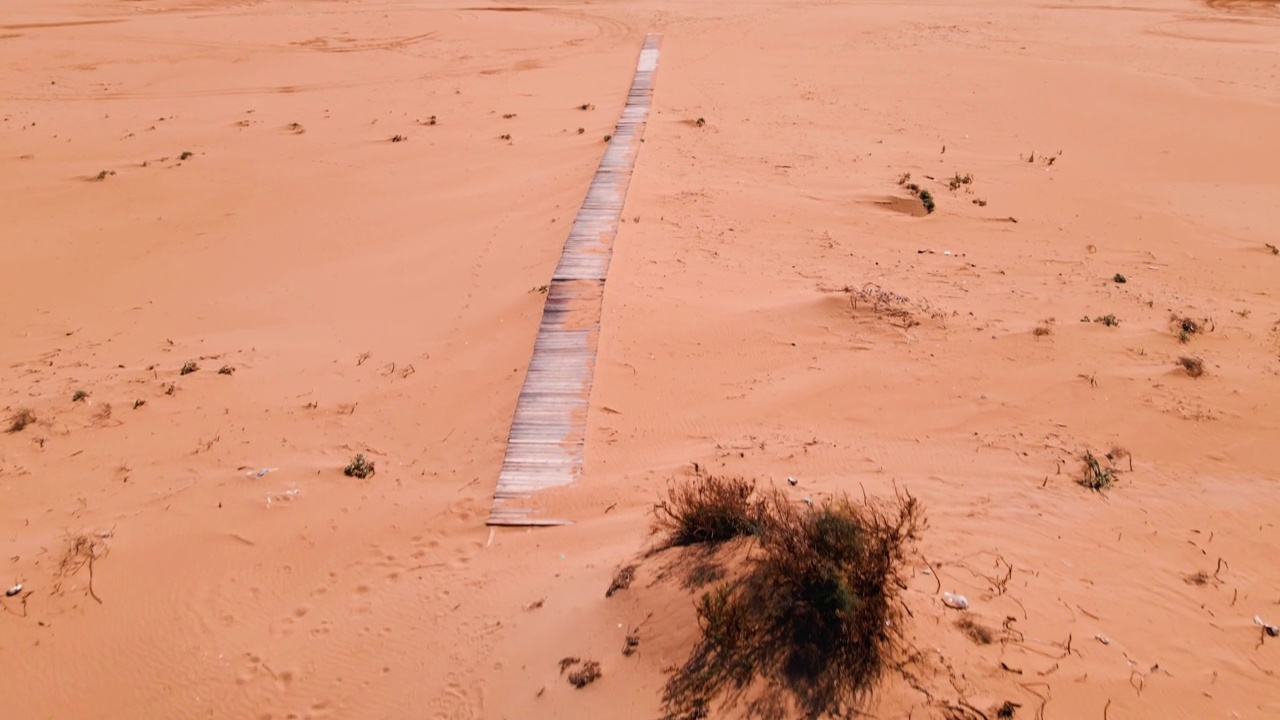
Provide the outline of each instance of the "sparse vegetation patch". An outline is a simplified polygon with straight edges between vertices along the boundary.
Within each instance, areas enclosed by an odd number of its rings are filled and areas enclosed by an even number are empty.
[[[1205,331],[1206,326],[1210,324],[1208,320],[1198,321],[1188,316],[1179,316],[1175,314],[1171,316],[1171,321],[1178,335],[1179,342],[1184,344],[1189,342],[1192,337]]]
[[[15,433],[20,432],[36,421],[36,415],[29,409],[25,408],[18,408],[11,417],[8,430],[9,433]]]
[[[886,316],[898,322],[906,330],[921,324],[915,314],[921,314],[945,323],[946,313],[930,304],[927,300],[913,301],[902,295],[886,290],[874,283],[867,283],[860,287],[846,286],[841,290],[849,296],[852,308],[856,311],[860,304],[870,306],[875,314]]]
[[[956,621],[956,626],[968,637],[977,644],[984,645],[988,645],[992,643],[995,638],[991,629],[975,621],[967,615],[962,615],[960,619]]]
[[[363,453],[357,453],[344,469],[344,475],[360,479],[364,479],[375,475],[375,464],[367,460]]]
[[[653,507],[653,530],[665,536],[665,547],[685,546],[701,543],[718,543],[738,537],[754,535],[759,532],[759,509],[754,499],[755,483],[747,479],[712,475],[699,467],[693,480],[669,485],[666,498]]]
[[[602,675],[601,667],[599,662],[592,660],[588,660],[582,664],[581,668],[569,673],[568,680],[575,688],[581,689],[599,679]]]
[[[1081,485],[1095,491],[1100,491],[1110,488],[1116,480],[1116,470],[1109,465],[1105,467],[1099,461],[1090,451],[1086,451],[1082,457],[1084,464],[1084,475],[1079,481]]]
[[[1183,356],[1178,359],[1178,363],[1186,372],[1190,377],[1197,378],[1204,374],[1204,367],[1203,360],[1197,357]]]
[[[765,704],[770,711],[782,710],[783,697],[795,706],[795,715],[813,717],[846,712],[869,692],[901,647],[904,614],[899,596],[907,552],[925,523],[919,502],[905,494],[891,500],[854,502],[843,495],[815,503],[795,504],[780,490],[755,500],[749,493],[742,503],[754,509],[758,550],[753,549],[740,576],[703,594],[695,604],[702,636],[686,663],[672,674],[663,697],[671,715],[689,717],[722,693],[750,693],[755,704]],[[716,496],[714,492],[693,493],[693,497]]]

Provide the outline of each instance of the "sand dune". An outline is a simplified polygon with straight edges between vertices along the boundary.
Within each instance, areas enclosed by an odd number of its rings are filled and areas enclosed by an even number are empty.
[[[1277,717],[1280,647],[1252,619],[1280,623],[1275,503],[1280,462],[1280,327],[1277,145],[1280,14],[1274,2],[1018,3],[492,3],[169,1],[43,3],[11,0],[0,22],[0,194],[7,200],[0,281],[0,415],[30,422],[0,437],[0,585],[24,587],[0,603],[0,695],[9,714],[39,718],[534,718],[661,717],[666,670],[686,657],[697,633],[692,591],[661,572],[672,557],[642,561],[632,587],[605,598],[613,574],[646,548],[649,505],[693,464],[780,484],[797,498],[911,490],[930,518],[906,597],[916,655],[869,702],[875,717],[991,717],[1007,701],[1032,718]],[[537,499],[569,527],[491,530],[484,525],[552,268],[625,99],[642,37],[664,34],[653,107],[615,244],[604,307],[582,482]],[[1103,494],[1079,486],[1082,453],[1113,454],[1119,482]],[[957,627],[939,592],[962,592],[995,641],[979,645]],[[580,691],[565,682],[557,662],[568,655],[600,661],[604,677]],[[373,477],[347,478],[341,470],[357,452],[377,464]],[[931,192],[937,209],[929,215],[907,185]],[[714,706],[712,717],[741,717],[743,706]],[[1178,363],[1183,356],[1203,361],[1199,378]]]

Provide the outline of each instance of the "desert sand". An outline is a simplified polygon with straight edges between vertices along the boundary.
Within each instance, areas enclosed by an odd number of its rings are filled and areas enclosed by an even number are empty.
[[[6,0],[0,22],[0,197],[4,197],[0,333],[0,585],[23,588],[0,602],[0,696],[6,716],[28,718],[660,718],[666,672],[685,658],[697,635],[693,596],[646,561],[629,589],[604,597],[613,575],[649,547],[649,510],[669,482],[700,466],[782,487],[798,499],[911,491],[930,520],[905,594],[915,655],[862,708],[878,718],[992,717],[1008,701],[1022,718],[1280,718],[1280,646],[1252,618],[1280,624],[1280,229],[1280,8],[1265,0],[1021,3],[638,2],[451,5],[397,1]],[[652,112],[613,250],[581,481],[538,500],[572,525],[529,530],[484,525],[551,272],[623,104],[645,33],[663,34]],[[1118,481],[1103,493],[1081,487],[1083,453],[1112,454]],[[599,660],[604,676],[581,690],[566,683],[557,662],[566,655]],[[377,463],[371,478],[343,476],[355,452]],[[993,631],[985,645],[955,627],[961,615]],[[850,294],[878,289],[903,299],[878,308]],[[968,611],[945,608],[941,592],[964,593]],[[931,192],[937,209],[928,215],[907,184]],[[741,717],[744,707],[716,705],[712,717]],[[1203,361],[1195,378],[1179,358]],[[1197,323],[1180,342],[1180,317]]]

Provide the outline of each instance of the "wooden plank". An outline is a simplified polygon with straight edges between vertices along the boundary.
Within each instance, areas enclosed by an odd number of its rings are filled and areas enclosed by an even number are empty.
[[[643,43],[627,101],[570,231],[548,288],[541,324],[509,433],[503,465],[499,473],[488,524],[504,526],[567,525],[567,520],[542,518],[532,498],[537,491],[572,484],[581,478],[585,447],[586,420],[593,379],[603,293],[621,213],[651,105],[653,81],[657,66],[660,35],[648,34]]]

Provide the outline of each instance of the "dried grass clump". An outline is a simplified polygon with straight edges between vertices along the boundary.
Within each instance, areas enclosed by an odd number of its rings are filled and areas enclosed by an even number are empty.
[[[721,542],[738,537],[754,535],[759,531],[758,508],[752,498],[755,490],[755,482],[741,478],[711,475],[700,467],[692,481],[670,484],[666,498],[654,506],[653,530],[665,535],[665,547],[672,547]]]
[[[946,313],[925,300],[914,301],[902,295],[884,289],[876,283],[867,283],[860,287],[846,286],[841,290],[849,296],[851,307],[856,311],[860,305],[869,305],[875,314],[885,316],[898,323],[906,330],[921,324],[915,315],[920,314],[941,322],[945,325]]]
[[[581,689],[602,677],[601,667],[599,661],[589,660],[583,663],[579,657],[565,657],[559,663],[561,675],[569,668],[581,663],[581,667],[568,675],[568,682],[577,688]]]
[[[1186,371],[1188,375],[1194,378],[1198,378],[1204,374],[1204,367],[1203,360],[1197,357],[1183,356],[1178,359],[1178,364]]]
[[[1103,467],[1097,458],[1087,450],[1082,457],[1085,465],[1084,475],[1079,481],[1081,485],[1095,491],[1100,491],[1110,488],[1116,481],[1116,471],[1112,466]]]
[[[36,421],[36,416],[30,409],[24,408],[18,408],[10,418],[10,424],[8,430],[9,433],[15,433],[20,432]]]
[[[991,644],[994,640],[994,635],[991,629],[975,621],[971,618],[967,616],[962,616],[955,624],[960,630],[976,644],[985,645]]]
[[[752,552],[738,578],[702,595],[696,606],[702,637],[685,664],[670,677],[664,698],[668,710],[679,716],[706,707],[711,699],[725,692],[734,697],[751,690],[750,713],[766,715],[784,712],[781,703],[792,702],[797,713],[812,717],[845,712],[870,691],[901,646],[903,570],[909,549],[925,524],[919,501],[905,494],[888,501],[853,502],[843,495],[810,505],[794,505],[783,492],[776,491],[756,503],[759,550]]]

